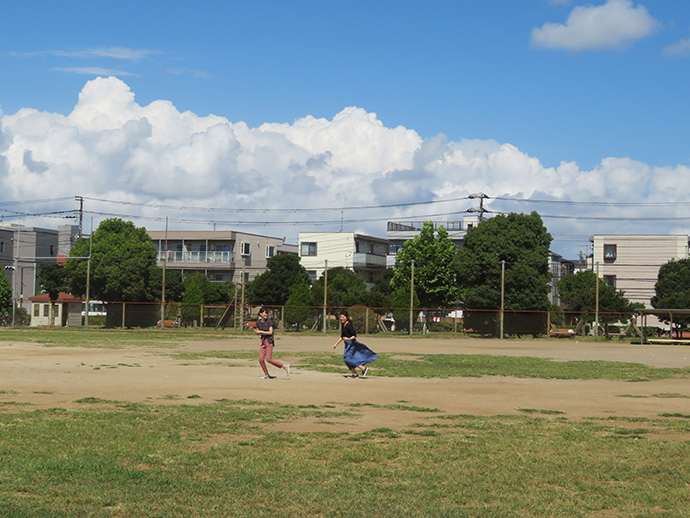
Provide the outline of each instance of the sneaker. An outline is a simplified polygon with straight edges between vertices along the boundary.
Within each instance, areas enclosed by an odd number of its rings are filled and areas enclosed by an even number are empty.
[[[286,373],[287,377],[289,377],[290,373],[290,365],[288,364],[286,364],[285,368],[284,366]]]
[[[362,377],[366,377],[368,372],[368,367],[365,367],[365,368],[362,374]]]
[[[258,378],[260,379],[275,379],[275,376],[267,375],[263,375]]]
[[[359,378],[359,376],[357,375],[350,374],[352,375],[344,375],[345,378]]]

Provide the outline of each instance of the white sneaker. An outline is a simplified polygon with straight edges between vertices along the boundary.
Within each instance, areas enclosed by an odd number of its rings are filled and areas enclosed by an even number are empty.
[[[365,368],[362,374],[362,377],[366,377],[368,372],[368,367],[365,367]]]
[[[284,368],[286,372],[287,377],[289,377],[290,373],[290,366],[288,363]]]
[[[275,377],[276,376],[267,375],[263,375],[258,378],[260,379],[274,379]]]

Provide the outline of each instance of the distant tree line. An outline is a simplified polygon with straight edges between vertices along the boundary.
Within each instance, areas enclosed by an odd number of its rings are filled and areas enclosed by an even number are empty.
[[[285,306],[284,321],[289,325],[310,325],[321,312],[325,293],[328,311],[334,314],[345,308],[364,306],[378,310],[380,316],[391,314],[400,329],[408,326],[410,298],[415,308],[464,309],[464,326],[483,334],[496,335],[498,311],[503,306],[506,334],[543,333],[546,327],[546,312],[560,309],[550,305],[548,295],[550,290],[549,249],[552,239],[538,213],[497,215],[468,230],[461,249],[455,245],[443,227],[436,229],[432,222],[425,222],[417,237],[404,243],[397,255],[394,268],[386,269],[369,290],[361,276],[343,267],[328,268],[328,287],[324,287],[324,274],[313,282],[296,255],[276,255],[268,260],[266,271],[245,285],[245,302],[250,305]],[[137,228],[133,223],[115,218],[103,221],[90,239],[79,238],[64,266],[42,265],[39,275],[43,290],[55,301],[60,290],[85,297],[87,282],[87,261],[76,258],[90,256],[89,299],[96,300],[135,302],[156,302],[161,300],[163,272],[156,264],[157,249],[144,228]],[[189,309],[190,315],[185,314],[185,307],[200,304],[227,304],[233,301],[236,287],[230,282],[211,282],[201,272],[183,277],[179,270],[167,269],[165,273],[165,300],[172,303],[180,303],[183,318],[197,318],[198,309]],[[661,268],[652,304],[656,307],[690,307],[690,260],[671,261]],[[559,297],[567,310],[579,313],[579,318],[592,322],[595,311],[596,275],[587,271],[565,277],[558,284]],[[604,325],[627,319],[636,308],[622,293],[599,279],[599,321]],[[3,274],[0,278],[0,315],[11,310],[11,287]],[[679,324],[690,324],[690,316],[675,320]]]

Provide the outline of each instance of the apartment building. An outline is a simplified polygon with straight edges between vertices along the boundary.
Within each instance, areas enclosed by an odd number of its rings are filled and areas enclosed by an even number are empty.
[[[389,248],[387,258],[387,266],[392,268],[395,264],[395,257],[405,242],[414,239],[419,235],[425,222],[409,222],[387,222],[387,237],[389,244]],[[448,232],[449,238],[461,249],[464,238],[468,230],[479,224],[479,216],[470,216],[458,221],[440,222],[433,222],[435,231],[442,227]]]
[[[19,306],[29,311],[30,305],[28,298],[38,293],[40,289],[38,278],[38,273],[41,263],[54,263],[62,257],[67,257],[72,246],[78,237],[78,225],[62,225],[55,229],[51,229],[15,224],[2,224],[0,228],[0,264],[4,271],[12,288],[14,298]]]
[[[212,281],[249,282],[265,271],[268,259],[275,255],[284,253],[298,255],[298,246],[284,243],[284,239],[253,234],[231,231],[147,231],[158,250],[157,264],[162,267],[165,263],[166,268],[181,270],[184,275],[202,273]]]
[[[689,257],[689,249],[690,239],[688,235],[592,235],[589,240],[593,243],[593,253],[590,266],[599,276],[616,289],[623,290],[627,298],[633,302],[642,302],[646,308],[652,308],[650,300],[655,294],[655,287],[660,267],[673,259],[685,259]]]
[[[386,270],[386,259],[388,251],[388,240],[351,232],[299,232],[299,253],[302,265],[307,271],[312,279],[315,280],[322,276],[327,264],[328,268],[342,267],[352,270],[362,276],[367,284],[367,289],[371,288],[377,279]]]

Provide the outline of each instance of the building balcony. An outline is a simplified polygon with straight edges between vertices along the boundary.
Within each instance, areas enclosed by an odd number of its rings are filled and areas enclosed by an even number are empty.
[[[234,252],[228,251],[217,251],[213,252],[197,251],[172,251],[164,252],[162,251],[158,253],[158,262],[161,263],[166,260],[169,265],[173,263],[196,264],[233,265],[235,264]]]
[[[354,262],[353,266],[356,268],[372,267],[377,268],[386,268],[386,256],[368,253],[354,253]]]

